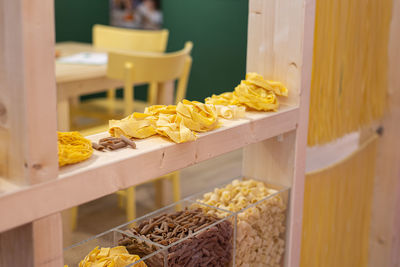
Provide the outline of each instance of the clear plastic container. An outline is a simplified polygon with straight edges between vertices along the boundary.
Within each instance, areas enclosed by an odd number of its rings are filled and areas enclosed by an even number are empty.
[[[124,233],[115,229],[110,230],[85,240],[65,249],[64,250],[64,264],[72,267],[79,266],[79,263],[92,251],[97,247],[102,248],[111,248],[119,246],[119,242],[123,237]],[[150,260],[154,259],[159,251],[155,251],[155,253],[151,253],[145,257],[133,262],[127,266],[131,267],[135,266],[140,267],[144,266],[143,261]]]
[[[140,260],[130,265],[139,267],[144,262],[148,267],[171,266],[221,266],[283,266],[286,234],[286,227],[289,198],[289,188],[263,183],[269,190],[265,197],[259,197],[256,202],[246,203],[236,210],[228,205],[236,201],[229,201],[221,205],[217,202],[201,203],[204,194],[215,191],[210,190],[197,194],[158,210],[101,234],[88,239],[65,250],[64,255],[65,262],[69,267],[78,266],[80,261],[97,246],[106,247],[125,246],[129,253],[140,256]],[[185,223],[185,221],[178,222],[178,226],[188,229],[178,231],[188,233],[181,236],[173,236],[177,238],[168,242],[168,233],[173,232],[177,225],[168,225],[167,229],[161,222],[170,220],[161,216],[165,214],[173,214],[179,212],[172,220],[176,221],[185,217],[190,218],[198,216],[200,221],[203,213],[213,217],[210,223],[200,228],[196,227],[196,222],[191,221]],[[164,239],[146,235],[154,233],[165,238]],[[224,188],[233,182],[231,181],[216,188]],[[153,224],[152,228],[147,232],[144,227]],[[235,183],[244,182],[249,179],[239,179]],[[128,230],[134,227],[139,227],[136,232]],[[186,212],[186,216],[178,217]]]
[[[199,266],[204,263],[204,266],[233,266],[234,252],[234,217],[232,213],[228,213],[222,218],[211,217],[205,214],[201,207],[204,205],[188,200],[183,200],[144,216],[118,228],[118,230],[125,233],[124,239],[119,245],[125,245],[130,253],[140,255],[149,267],[168,266]],[[166,219],[165,214],[177,223],[170,223],[168,230],[164,232],[166,239],[162,240],[158,238],[150,235],[156,232],[158,236],[162,236],[161,229],[166,229],[161,222],[170,222],[170,219]],[[179,229],[178,231],[182,237],[169,238],[169,235],[173,236],[175,229]],[[208,223],[204,224],[195,223],[204,219]],[[138,231],[130,231],[134,226],[138,226]],[[145,227],[153,224],[157,226],[151,226],[152,231]],[[153,254],[152,258],[146,258],[146,256]],[[140,234],[140,229],[144,234]],[[152,240],[148,240],[151,236]],[[188,234],[181,234],[185,232]]]
[[[265,185],[268,189],[266,195],[262,197],[263,192],[255,186],[250,189],[246,186],[243,186],[242,197],[238,192],[239,185],[251,185],[250,179],[242,178],[221,185],[214,189],[207,192],[196,194],[188,199],[204,204],[204,202],[215,209],[208,212],[214,213],[218,209],[215,215],[224,217],[227,212],[233,212],[235,219],[236,242],[235,247],[235,266],[283,266],[284,258],[286,231],[289,197],[289,188],[277,185],[269,184],[255,179],[251,179],[257,182],[258,186]],[[256,190],[259,194],[255,201],[247,202],[245,198],[254,192],[251,190]]]

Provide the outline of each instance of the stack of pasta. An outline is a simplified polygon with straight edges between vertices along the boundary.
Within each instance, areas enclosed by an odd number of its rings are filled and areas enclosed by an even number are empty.
[[[235,88],[234,92],[229,92],[213,96],[205,99],[205,103],[193,101],[184,100],[176,105],[158,105],[147,107],[143,113],[135,113],[121,120],[109,120],[109,133],[113,136],[118,137],[122,135],[132,138],[146,138],[157,134],[168,138],[177,143],[181,143],[196,140],[197,133],[210,131],[218,127],[219,123],[218,118],[233,119],[244,117],[246,109],[250,110],[265,111],[275,111],[279,108],[278,96],[288,96],[288,90],[279,82],[265,80],[262,76],[256,73],[248,73],[243,81]]]
[[[286,205],[282,197],[276,190],[269,188],[262,182],[250,179],[251,180],[236,180],[222,188],[217,188],[212,192],[204,194],[202,199],[196,200],[209,206],[199,206],[209,215],[215,216],[223,218],[229,214],[225,211],[237,212],[236,256],[236,266],[266,266],[270,267],[281,266],[282,259],[285,245],[283,234],[285,231],[285,219]],[[208,207],[217,207],[217,209]]]
[[[105,247],[100,248],[97,246],[79,263],[79,267],[109,267],[107,266],[120,267],[130,266],[137,267],[146,267],[147,265],[143,262],[139,262],[133,265],[130,265],[140,260],[140,256],[130,254],[124,246],[119,246],[111,248]]]

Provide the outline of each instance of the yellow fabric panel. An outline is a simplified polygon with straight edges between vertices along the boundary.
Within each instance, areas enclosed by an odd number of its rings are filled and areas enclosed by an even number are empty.
[[[363,0],[350,1],[346,0],[317,0],[314,42],[314,53],[311,89],[308,144],[312,146],[329,142],[348,133],[358,130],[362,126],[382,116],[384,110],[387,86],[388,47],[392,0],[367,1]]]
[[[301,257],[301,267],[360,267],[367,266],[372,197],[375,171],[376,148],[377,142],[375,136],[346,159],[328,168],[315,172],[306,174],[303,222]]]

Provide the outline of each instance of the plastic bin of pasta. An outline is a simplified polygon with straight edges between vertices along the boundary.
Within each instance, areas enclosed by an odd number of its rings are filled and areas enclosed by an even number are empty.
[[[285,246],[285,230],[288,207],[289,189],[285,187],[268,184],[255,179],[244,179],[236,179],[229,183],[216,188],[212,191],[207,193],[196,195],[192,198],[201,203],[209,206],[201,206],[209,214],[219,217],[225,217],[227,212],[233,212],[236,218],[236,243],[235,260],[236,266],[282,266]]]
[[[64,262],[68,267],[83,266],[107,266],[122,267],[129,266],[142,267],[147,266],[143,263],[145,259],[141,259],[138,255],[129,254],[128,250],[123,246],[119,246],[118,241],[123,237],[123,233],[114,230],[110,230],[76,244],[64,250]]]
[[[206,209],[202,208],[203,204],[199,204],[192,201],[183,200],[137,219],[130,223],[117,229],[125,233],[122,239],[119,240],[118,244],[126,247],[131,254],[136,254],[143,258],[148,267],[171,266],[232,266],[234,240],[234,214],[228,213],[224,216],[218,217],[206,214]],[[145,259],[146,256],[155,253],[152,258]]]

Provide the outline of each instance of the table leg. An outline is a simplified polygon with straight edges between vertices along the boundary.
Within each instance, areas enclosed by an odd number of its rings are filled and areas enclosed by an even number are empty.
[[[58,130],[61,131],[69,131],[70,127],[70,117],[69,100],[67,99],[66,99],[59,101],[57,104],[57,116]]]
[[[159,90],[157,96],[157,104],[169,105],[174,104],[174,96],[175,82],[173,81],[168,81],[159,84]]]

